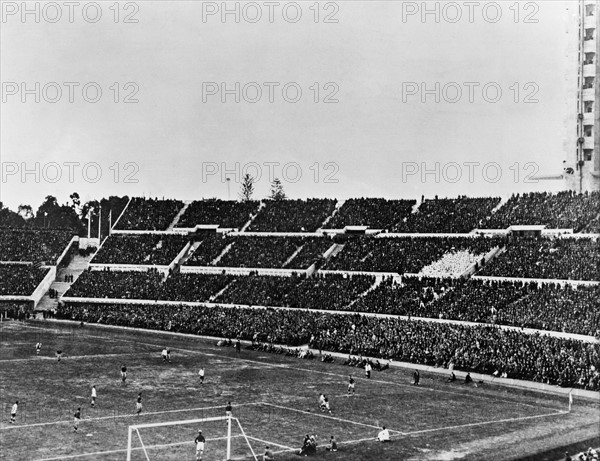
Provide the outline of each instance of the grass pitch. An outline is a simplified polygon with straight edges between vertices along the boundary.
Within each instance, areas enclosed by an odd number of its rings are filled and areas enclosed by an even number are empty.
[[[266,445],[272,446],[278,461],[293,460],[305,434],[317,434],[319,446],[315,459],[359,461],[368,460],[513,460],[539,453],[538,459],[559,459],[562,447],[597,438],[600,418],[598,402],[577,401],[569,414],[565,397],[486,384],[476,388],[448,382],[438,374],[421,374],[421,386],[412,386],[411,370],[395,369],[374,373],[368,380],[361,369],[252,351],[218,347],[206,339],[153,332],[111,329],[90,325],[82,327],[52,322],[3,322],[0,331],[2,354],[0,362],[0,460],[126,460],[128,425],[224,416],[224,408],[229,399],[249,441],[250,447],[235,423],[232,430],[232,459],[252,460],[252,451],[261,456]],[[195,460],[194,439],[200,427],[208,441],[203,460],[225,460],[225,421],[140,430],[150,460]],[[374,441],[381,425],[387,426],[393,436],[390,445]],[[319,412],[317,400],[320,393],[328,394],[333,414]],[[323,450],[331,434],[339,441],[339,452],[332,453]],[[132,460],[146,460],[136,433]],[[350,372],[357,379],[356,395],[347,396],[347,383]],[[73,412],[79,407],[83,408],[78,433],[73,432]],[[20,400],[16,423],[9,425],[11,405]],[[171,348],[172,362],[163,362],[159,354],[164,346]],[[136,416],[135,404],[138,392],[142,392],[143,412]],[[129,368],[126,384],[121,383],[120,368],[123,363]],[[91,386],[95,384],[98,395],[95,408],[91,408]],[[199,367],[206,368],[204,385],[198,379]],[[37,357],[34,344],[42,342],[41,354]],[[63,350],[63,359],[58,363],[54,352]]]

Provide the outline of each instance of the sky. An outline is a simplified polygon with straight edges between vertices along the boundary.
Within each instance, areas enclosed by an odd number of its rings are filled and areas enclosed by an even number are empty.
[[[509,195],[514,192],[562,189],[562,181],[532,181],[535,175],[560,174],[575,109],[574,65],[569,53],[576,44],[574,2],[427,2],[381,1],[216,2],[190,1],[80,2],[75,6],[60,2],[2,2],[0,53],[2,100],[0,120],[1,201],[14,210],[20,203],[38,207],[46,195],[54,195],[63,204],[75,190],[85,200],[115,195],[166,197],[187,200],[215,197],[236,199],[245,172],[256,178],[255,199],[266,198],[273,178],[279,177],[289,198],[330,197],[341,199],[353,197],[404,198]]]

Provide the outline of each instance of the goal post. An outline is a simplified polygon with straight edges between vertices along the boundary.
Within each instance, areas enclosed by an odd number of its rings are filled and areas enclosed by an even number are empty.
[[[232,452],[232,439],[240,437],[244,439],[255,461],[259,460],[238,418],[230,416],[221,416],[219,417],[209,417],[194,419],[172,421],[130,425],[128,429],[127,454],[127,461],[131,461],[133,451],[137,450],[141,450],[146,461],[153,461],[148,451],[151,449],[158,449],[191,443],[188,437],[187,441],[158,445],[148,445],[144,443],[141,431],[150,429],[158,429],[176,426],[188,426],[201,424],[210,426],[204,435],[208,435],[207,442],[211,442],[224,439],[226,441],[225,456],[225,460],[231,460]],[[227,422],[226,435],[219,437],[217,432],[213,438],[207,433],[211,432],[210,423],[222,424],[222,422]],[[239,430],[239,435],[232,436],[232,426]],[[136,438],[139,442],[139,447],[135,446]],[[212,429],[217,429],[215,425]]]

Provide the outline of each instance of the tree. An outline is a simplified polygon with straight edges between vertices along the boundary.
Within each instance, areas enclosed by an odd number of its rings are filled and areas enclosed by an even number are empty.
[[[26,223],[23,217],[9,209],[8,207],[4,207],[2,202],[0,202],[0,226],[15,227],[22,227],[26,225]]]
[[[254,178],[250,174],[246,174],[243,179],[241,187],[241,191],[238,197],[244,202],[251,201],[254,190]]]
[[[277,201],[284,200],[287,198],[283,188],[283,186],[279,178],[275,178],[271,184],[271,190],[270,194],[269,199]]]
[[[34,217],[33,209],[30,205],[20,204],[18,207],[18,213],[26,222]]]

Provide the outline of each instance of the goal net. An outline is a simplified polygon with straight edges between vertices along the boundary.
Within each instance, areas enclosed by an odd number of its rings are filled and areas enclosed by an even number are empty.
[[[200,459],[204,461],[243,460],[252,459],[258,461],[257,456],[238,418],[223,416],[154,423],[130,425],[128,429],[127,456],[127,461],[149,461],[158,460],[162,461],[187,459],[191,460]],[[200,430],[205,439],[204,450],[200,452],[195,440]]]

